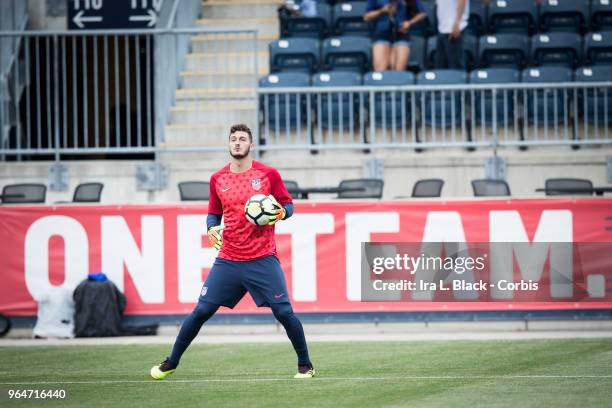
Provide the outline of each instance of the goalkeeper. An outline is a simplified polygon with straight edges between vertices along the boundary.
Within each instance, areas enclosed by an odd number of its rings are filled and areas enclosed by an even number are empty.
[[[276,319],[283,325],[297,355],[297,372],[293,378],[312,378],[316,373],[310,360],[302,324],[292,310],[283,271],[277,257],[274,235],[274,224],[291,216],[293,212],[292,200],[277,170],[252,159],[251,150],[253,146],[251,130],[245,124],[238,124],[231,127],[229,138],[230,162],[210,177],[210,195],[207,222],[209,240],[212,246],[220,251],[203,286],[196,307],[183,323],[174,345],[171,355],[160,364],[152,367],[150,374],[155,379],[164,379],[175,371],[182,355],[195,337],[204,323],[222,306],[233,308],[248,291],[257,305],[271,308]],[[267,226],[258,226],[249,222],[244,215],[244,204],[254,194],[268,194],[278,205],[278,210]],[[220,226],[222,216],[224,221],[224,228]]]

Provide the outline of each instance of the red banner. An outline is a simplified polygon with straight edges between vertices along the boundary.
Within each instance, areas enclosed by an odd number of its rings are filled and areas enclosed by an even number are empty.
[[[299,312],[333,312],[569,309],[567,308],[612,308],[612,298],[604,288],[601,299],[584,302],[427,302],[360,302],[361,243],[370,241],[387,242],[612,242],[612,200],[601,198],[574,199],[438,201],[369,201],[299,202],[292,218],[277,224],[277,247],[295,310]],[[91,272],[103,271],[128,297],[127,314],[187,314],[193,307],[216,253],[208,244],[205,228],[206,205],[131,205],[122,206],[0,206],[0,253],[2,280],[0,288],[0,312],[15,316],[36,314],[36,301],[53,286],[64,286],[71,290]],[[259,312],[248,295],[232,312],[245,313]]]

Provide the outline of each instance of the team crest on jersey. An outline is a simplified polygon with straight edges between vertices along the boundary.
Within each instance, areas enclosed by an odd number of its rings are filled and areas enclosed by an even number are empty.
[[[207,292],[208,288],[207,286],[203,286],[202,290],[201,291],[201,296],[205,296]]]
[[[261,188],[261,179],[257,178],[251,180],[252,188],[257,191],[259,191]]]

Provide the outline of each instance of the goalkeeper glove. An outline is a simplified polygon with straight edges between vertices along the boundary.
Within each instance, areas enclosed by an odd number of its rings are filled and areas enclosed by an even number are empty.
[[[219,225],[220,226],[214,226],[208,229],[208,235],[209,241],[212,247],[218,250],[221,248],[222,242],[222,233],[223,227]]]
[[[274,214],[270,216],[270,221],[269,219],[268,225],[273,225],[279,221],[285,218],[286,214],[286,211],[284,207],[276,200],[274,196],[270,194],[270,195],[267,196],[272,200],[272,202],[279,208],[272,213]]]

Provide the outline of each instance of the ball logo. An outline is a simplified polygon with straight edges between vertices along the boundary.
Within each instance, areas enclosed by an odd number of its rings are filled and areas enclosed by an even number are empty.
[[[252,187],[255,191],[259,191],[261,188],[261,180],[258,178],[254,179],[252,179],[251,182]]]

